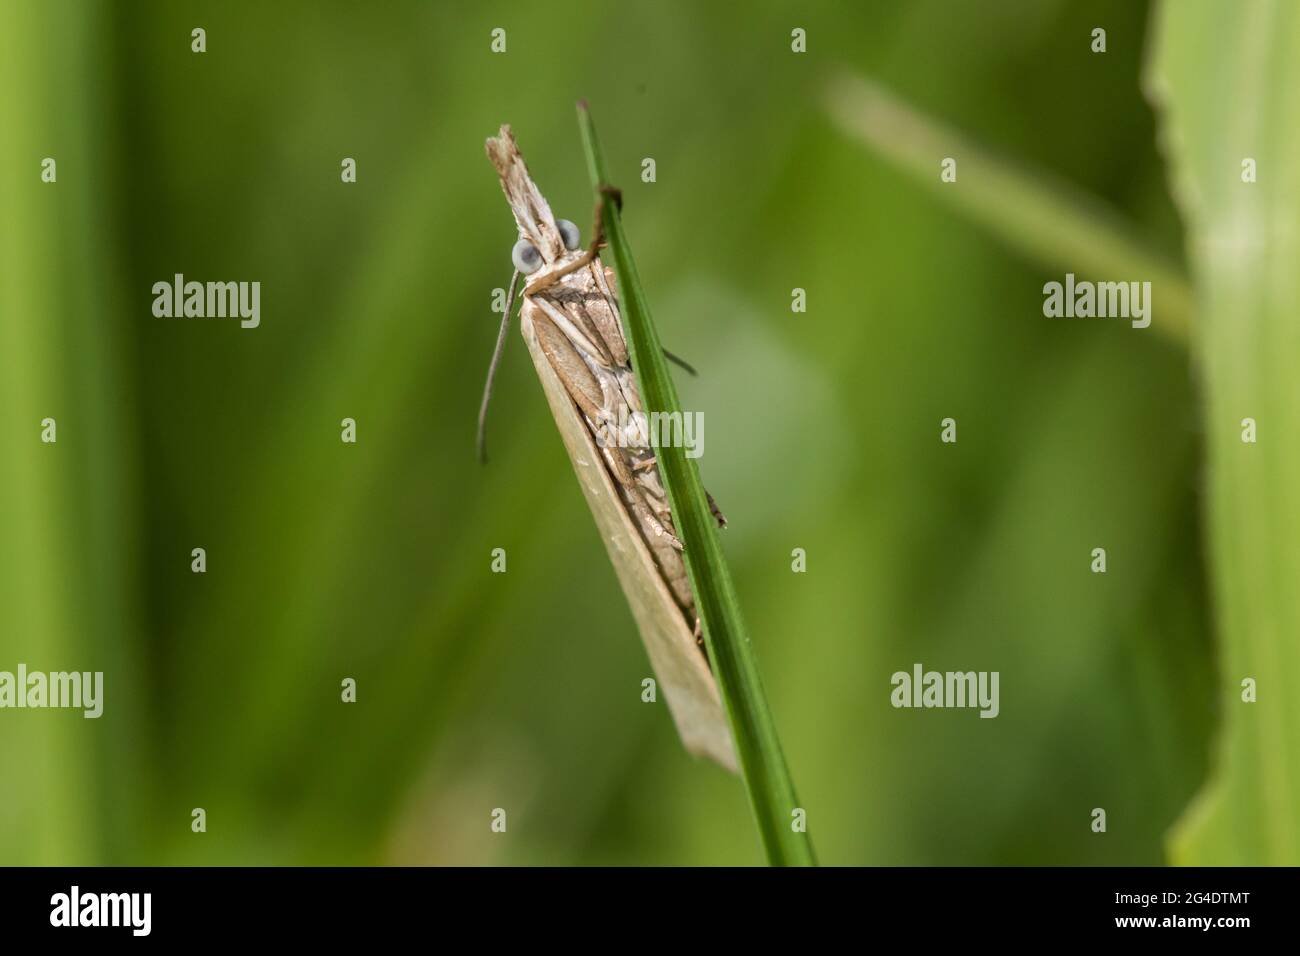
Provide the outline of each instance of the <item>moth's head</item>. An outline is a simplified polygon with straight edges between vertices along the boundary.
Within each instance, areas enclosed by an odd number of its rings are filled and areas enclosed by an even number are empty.
[[[554,218],[549,205],[532,180],[509,125],[503,125],[498,136],[486,139],[486,153],[496,169],[504,192],[518,226],[519,238],[512,250],[512,259],[516,268],[524,274],[532,274],[555,266],[570,257],[580,246],[579,230],[571,221]]]

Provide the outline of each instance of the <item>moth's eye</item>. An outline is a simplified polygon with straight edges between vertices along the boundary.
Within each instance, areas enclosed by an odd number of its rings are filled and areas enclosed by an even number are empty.
[[[580,244],[580,236],[578,228],[574,223],[568,220],[558,219],[556,224],[562,238],[565,248],[570,251],[576,250]]]
[[[525,274],[530,274],[538,270],[543,264],[542,256],[536,248],[526,239],[520,239],[514,246],[512,250],[512,261],[516,269]]]

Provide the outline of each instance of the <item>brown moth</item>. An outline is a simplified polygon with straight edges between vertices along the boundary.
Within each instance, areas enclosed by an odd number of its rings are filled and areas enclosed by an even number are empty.
[[[519,238],[512,252],[515,269],[480,412],[479,449],[483,458],[483,428],[493,377],[505,342],[516,287],[522,272],[521,330],[570,459],[635,618],[653,668],[686,750],[712,759],[735,773],[737,766],[730,731],[702,643],[694,599],[651,443],[645,429],[645,411],[630,361],[614,289],[615,275],[599,259],[601,209],[597,206],[596,233],[586,251],[581,248],[577,226],[556,217],[528,173],[509,126],[502,126],[499,134],[485,143],[517,225]]]

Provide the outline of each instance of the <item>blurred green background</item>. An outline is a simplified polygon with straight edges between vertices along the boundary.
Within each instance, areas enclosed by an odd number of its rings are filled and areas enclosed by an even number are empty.
[[[683,753],[664,707],[640,702],[646,658],[517,333],[512,331],[490,423],[491,464],[476,465],[472,434],[515,229],[482,143],[508,121],[554,210],[589,230],[591,199],[572,104],[589,98],[662,339],[702,371],[678,382],[685,406],[706,414],[705,481],[731,519],[724,538],[788,759],[824,864],[1159,864],[1169,829],[1206,778],[1217,717],[1215,660],[1202,536],[1202,412],[1186,349],[1122,322],[1044,320],[1041,284],[1062,275],[1027,261],[835,127],[819,103],[829,70],[846,66],[999,153],[1047,171],[1119,209],[1150,248],[1181,262],[1184,240],[1140,79],[1152,14],[1138,2],[689,3],[6,3],[0,21],[4,146],[0,380],[0,668],[105,670],[106,712],[0,711],[0,863],[754,864],[763,860],[740,781]],[[939,670],[1000,670],[1002,715],[892,709],[889,676],[917,662]],[[186,278],[262,282],[262,327],[152,316],[153,282]],[[1089,574],[1091,548],[1108,549],[1109,573]],[[58,419],[58,445],[38,442],[43,417]],[[58,158],[58,184],[40,182],[42,157]],[[1108,28],[1108,53],[1089,52],[1094,25]],[[943,417],[958,419],[957,445],[939,443]],[[508,834],[489,832],[492,808],[508,809]],[[358,444],[340,443],[341,418],[357,419]],[[807,29],[808,54],[790,52],[791,28]],[[791,314],[791,288],[807,289],[808,313]],[[489,52],[491,28],[507,29],[507,53]],[[340,703],[342,678],[357,679],[358,703]],[[1091,832],[1091,808],[1107,808],[1108,833]],[[793,547],[807,549],[808,573],[790,573]],[[508,551],[508,574],[489,573],[495,547]],[[193,547],[207,549],[207,574],[190,573]],[[358,182],[340,183],[342,158],[357,159]],[[207,29],[207,53],[190,52],[192,28]],[[207,810],[207,833],[190,832],[193,807]],[[656,159],[657,183],[640,181],[642,158]]]

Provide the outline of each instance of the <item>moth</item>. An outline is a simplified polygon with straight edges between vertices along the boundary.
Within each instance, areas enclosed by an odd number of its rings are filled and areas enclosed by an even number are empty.
[[[511,258],[515,267],[480,409],[479,454],[485,459],[484,425],[495,372],[506,341],[517,288],[522,277],[520,329],[575,472],[640,631],[650,661],[685,748],[736,772],[736,756],[720,697],[702,642],[692,591],[650,437],[645,427],[646,416],[622,328],[614,273],[601,262],[601,203],[619,199],[615,190],[605,189],[598,200],[592,239],[584,250],[575,223],[556,217],[532,179],[508,124],[485,144],[518,228]],[[726,524],[714,505],[715,518]]]

